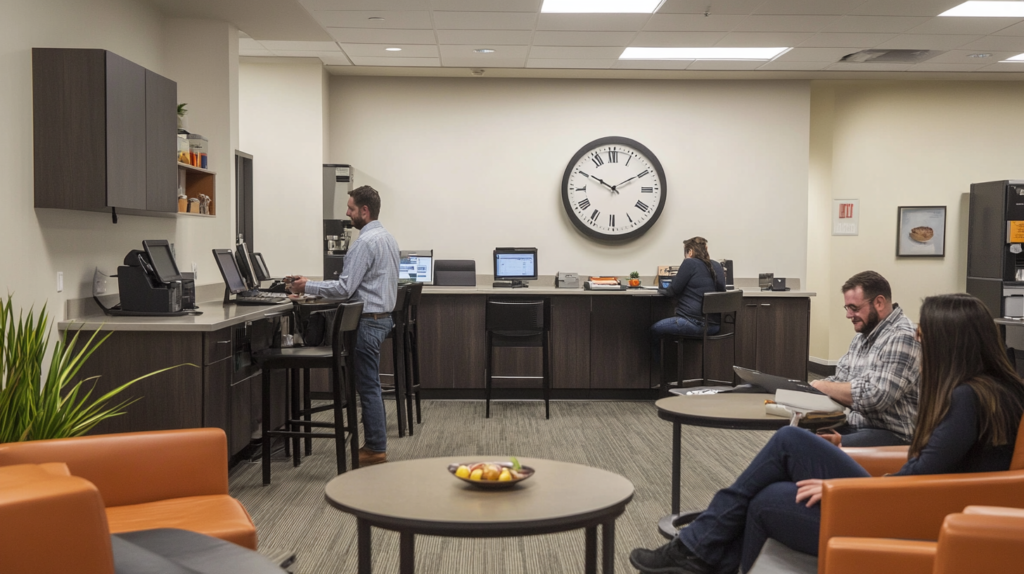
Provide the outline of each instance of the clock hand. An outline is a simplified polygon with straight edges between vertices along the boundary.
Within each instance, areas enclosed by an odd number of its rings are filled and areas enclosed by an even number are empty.
[[[617,193],[615,187],[608,184],[601,179],[589,174],[585,172],[581,172],[588,177],[597,181],[606,187],[610,190]]]
[[[622,182],[621,182],[615,186],[613,186],[617,188],[623,185],[628,182],[638,178],[640,176],[634,176],[630,178]]]

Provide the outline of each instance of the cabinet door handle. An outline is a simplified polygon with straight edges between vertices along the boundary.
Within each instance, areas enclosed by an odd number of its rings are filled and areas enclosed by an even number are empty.
[[[757,304],[747,304],[746,307],[757,307]]]
[[[222,341],[216,341],[216,344],[231,344],[232,341],[230,340],[226,340]]]
[[[761,305],[761,306],[768,307],[772,306],[771,305],[771,304],[764,303],[762,304]]]

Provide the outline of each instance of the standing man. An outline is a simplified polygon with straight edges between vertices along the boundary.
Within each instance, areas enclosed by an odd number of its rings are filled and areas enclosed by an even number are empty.
[[[349,192],[346,214],[360,234],[347,253],[342,274],[337,281],[310,281],[301,276],[293,278],[289,285],[290,292],[298,294],[303,293],[334,299],[363,301],[363,312],[359,324],[354,352],[354,382],[360,398],[364,436],[364,446],[358,450],[360,466],[384,463],[387,459],[386,419],[379,376],[380,346],[393,327],[391,313],[396,305],[399,262],[399,248],[395,239],[377,220],[380,210],[381,202],[378,192],[369,186],[362,186]]]
[[[890,285],[886,279],[875,271],[865,271],[852,276],[842,287],[847,318],[851,320],[856,333],[847,353],[839,360],[835,376],[809,383],[836,401],[851,408],[846,425],[839,429],[842,445],[851,447],[909,445],[916,419],[920,371],[921,349],[914,326],[898,305],[892,302]],[[838,444],[840,435],[827,435],[830,441]]]

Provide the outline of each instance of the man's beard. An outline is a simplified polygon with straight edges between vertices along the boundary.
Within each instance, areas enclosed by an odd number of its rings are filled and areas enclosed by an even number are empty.
[[[878,314],[875,308],[871,307],[869,310],[869,315],[867,321],[864,322],[864,326],[861,332],[864,336],[869,335],[873,330],[880,322]]]

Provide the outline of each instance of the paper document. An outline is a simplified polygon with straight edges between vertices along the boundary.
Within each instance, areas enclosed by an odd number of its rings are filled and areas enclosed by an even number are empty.
[[[831,412],[842,411],[846,408],[825,395],[820,395],[784,389],[777,389],[775,396],[775,400],[778,404],[786,407],[792,410],[804,412]]]

